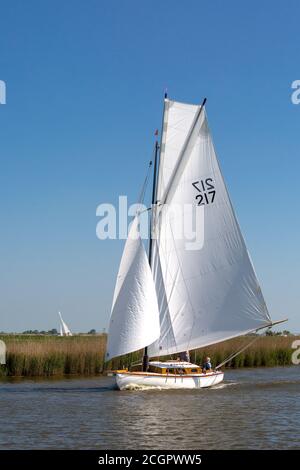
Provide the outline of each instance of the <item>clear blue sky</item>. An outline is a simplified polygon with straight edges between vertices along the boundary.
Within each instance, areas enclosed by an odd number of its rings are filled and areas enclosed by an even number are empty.
[[[254,1],[250,2],[232,1],[126,0],[19,1],[1,2],[0,59],[0,78],[7,84],[7,105],[0,105],[0,209],[1,217],[0,248],[0,330],[17,331],[58,327],[57,311],[61,309],[67,322],[74,331],[100,330],[107,326],[116,273],[123,243],[119,241],[99,241],[96,237],[96,206],[102,202],[116,202],[119,194],[128,194],[131,202],[135,202],[152,150],[154,129],[160,126],[163,89],[168,86],[170,98],[196,103],[208,96],[207,111],[222,169],[270,311],[273,318],[290,317],[287,328],[300,332],[299,302],[300,256],[299,242],[300,106],[291,104],[291,82],[300,78],[299,2]]]

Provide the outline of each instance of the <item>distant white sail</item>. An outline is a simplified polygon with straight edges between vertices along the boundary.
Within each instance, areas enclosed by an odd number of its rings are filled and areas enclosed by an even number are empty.
[[[62,318],[61,313],[62,312],[57,312],[59,313],[60,321],[60,336],[72,336],[72,334],[70,330]]]
[[[107,358],[108,359],[138,350],[150,344],[158,338],[160,334],[159,315],[157,300],[153,278],[145,250],[138,231],[139,220],[137,216],[133,222],[126,242],[118,273],[115,289],[108,333]]]
[[[225,185],[217,159],[207,122],[205,109],[199,115],[199,107],[166,100],[157,196],[160,203],[167,203],[169,210],[174,206],[189,205],[194,216],[202,221],[203,243],[198,249],[188,250],[187,239],[175,237],[178,222],[177,218],[163,218],[165,207],[160,205],[156,213],[156,229],[158,238],[154,245],[153,270],[160,312],[161,337],[151,345],[148,351],[151,356],[171,354],[212,344],[243,334],[272,323],[237,221]]]

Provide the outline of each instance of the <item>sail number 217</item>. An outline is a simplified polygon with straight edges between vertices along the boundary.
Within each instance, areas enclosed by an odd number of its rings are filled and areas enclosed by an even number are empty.
[[[205,179],[197,181],[192,183],[193,187],[196,189],[198,194],[195,197],[198,203],[198,206],[210,204],[214,202],[216,192],[213,180],[211,177]]]

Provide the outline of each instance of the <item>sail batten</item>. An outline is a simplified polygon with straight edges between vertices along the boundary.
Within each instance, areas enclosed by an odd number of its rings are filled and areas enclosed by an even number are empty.
[[[160,311],[160,321],[161,329],[160,338],[149,347],[149,355],[171,354],[190,349],[194,349],[248,333],[269,324],[271,320],[228,194],[215,152],[207,121],[205,110],[199,112],[199,107],[169,101],[165,115],[162,141],[164,145],[160,162],[157,193],[159,201],[168,203],[157,208],[155,212],[156,219],[155,223],[156,237],[154,247],[153,272]],[[189,243],[184,236],[176,236],[179,221],[177,216],[168,216],[168,212],[182,207],[182,214],[188,214],[196,223],[196,243]]]

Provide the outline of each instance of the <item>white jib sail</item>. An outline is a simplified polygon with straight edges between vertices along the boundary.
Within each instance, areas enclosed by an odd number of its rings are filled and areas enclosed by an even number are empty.
[[[107,358],[108,359],[135,351],[149,345],[159,337],[160,333],[159,314],[154,282],[152,274],[144,247],[138,231],[139,221],[138,217],[135,217],[129,232],[128,238],[126,242],[118,273],[115,289],[108,333]]]
[[[154,245],[153,270],[160,312],[161,336],[148,348],[151,356],[175,353],[216,343],[254,330],[265,325],[270,324],[271,320],[230,201],[216,156],[204,109],[199,115],[199,106],[179,104],[168,100],[166,108],[162,141],[163,145],[159,173],[158,201],[167,205],[158,206],[156,213],[156,232],[157,240]],[[195,220],[195,241],[187,240],[184,233],[186,223]],[[172,215],[172,211],[178,215],[178,208],[182,208],[184,230],[181,236],[178,232],[179,217]]]
[[[60,321],[60,336],[72,336],[72,334],[70,330],[62,318],[61,313],[62,312],[57,312],[59,313]]]

